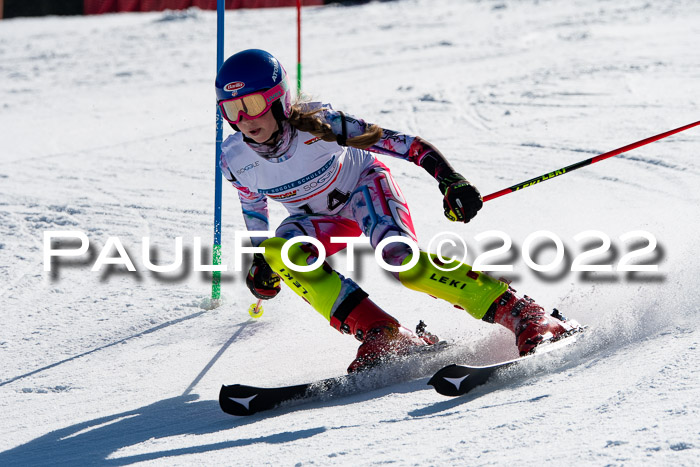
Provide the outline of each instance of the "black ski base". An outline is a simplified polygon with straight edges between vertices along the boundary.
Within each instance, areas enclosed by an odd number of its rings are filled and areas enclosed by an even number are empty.
[[[499,371],[519,364],[527,360],[569,345],[577,341],[585,328],[577,328],[565,337],[553,342],[540,346],[531,354],[511,360],[486,366],[473,366],[453,364],[445,367],[434,374],[432,378],[428,381],[428,385],[432,385],[438,393],[447,396],[460,396],[487,382],[493,374]]]
[[[219,395],[219,403],[222,410],[229,414],[239,416],[246,416],[287,404],[291,405],[296,401],[308,401],[322,398],[337,388],[344,388],[349,392],[356,392],[351,388],[357,385],[358,375],[345,375],[314,382],[282,387],[265,388],[238,384],[222,386]]]
[[[266,388],[238,384],[222,386],[219,395],[219,403],[222,410],[230,415],[245,416],[272,409],[283,405],[288,406],[300,403],[346,396],[412,380],[429,375],[449,361],[449,356],[440,357],[445,349],[452,348],[447,342],[441,341],[436,344],[424,347],[412,354],[394,359],[372,368],[356,373],[290,386]]]

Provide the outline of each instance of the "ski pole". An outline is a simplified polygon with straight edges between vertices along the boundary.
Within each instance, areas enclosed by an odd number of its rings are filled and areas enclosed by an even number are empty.
[[[254,318],[260,318],[262,315],[264,311],[262,305],[262,299],[258,299],[257,303],[251,304],[248,310],[250,316]]]
[[[567,173],[580,168],[612,157],[639,147],[659,140],[696,126],[700,125],[700,120],[693,123],[650,137],[614,150],[568,166],[542,175],[528,180],[483,197],[484,202],[525,188]]]

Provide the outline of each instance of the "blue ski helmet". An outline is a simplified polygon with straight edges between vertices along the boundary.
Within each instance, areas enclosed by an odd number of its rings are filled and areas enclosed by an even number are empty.
[[[249,94],[258,93],[272,88],[283,82],[284,91],[271,97],[275,114],[278,119],[289,117],[292,104],[292,96],[289,90],[286,72],[279,61],[272,55],[265,51],[257,49],[249,49],[234,54],[225,61],[217,73],[215,83],[217,102],[243,97]]]

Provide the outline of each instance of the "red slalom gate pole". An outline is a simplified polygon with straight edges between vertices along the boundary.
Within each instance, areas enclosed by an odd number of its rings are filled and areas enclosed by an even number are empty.
[[[517,184],[486,196],[481,199],[485,202],[499,197],[551,179],[558,176],[563,175],[572,171],[615,156],[634,149],[659,140],[694,127],[700,125],[700,121],[692,123],[654,136],[653,136],[597,156],[542,175]]]

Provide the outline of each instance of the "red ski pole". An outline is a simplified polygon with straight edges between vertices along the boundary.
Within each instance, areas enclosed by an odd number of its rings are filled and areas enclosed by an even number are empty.
[[[542,175],[528,180],[483,197],[483,201],[485,202],[496,198],[525,188],[567,173],[580,168],[615,156],[639,147],[656,141],[691,128],[700,125],[700,120],[693,123],[647,138],[614,150],[551,172]]]

